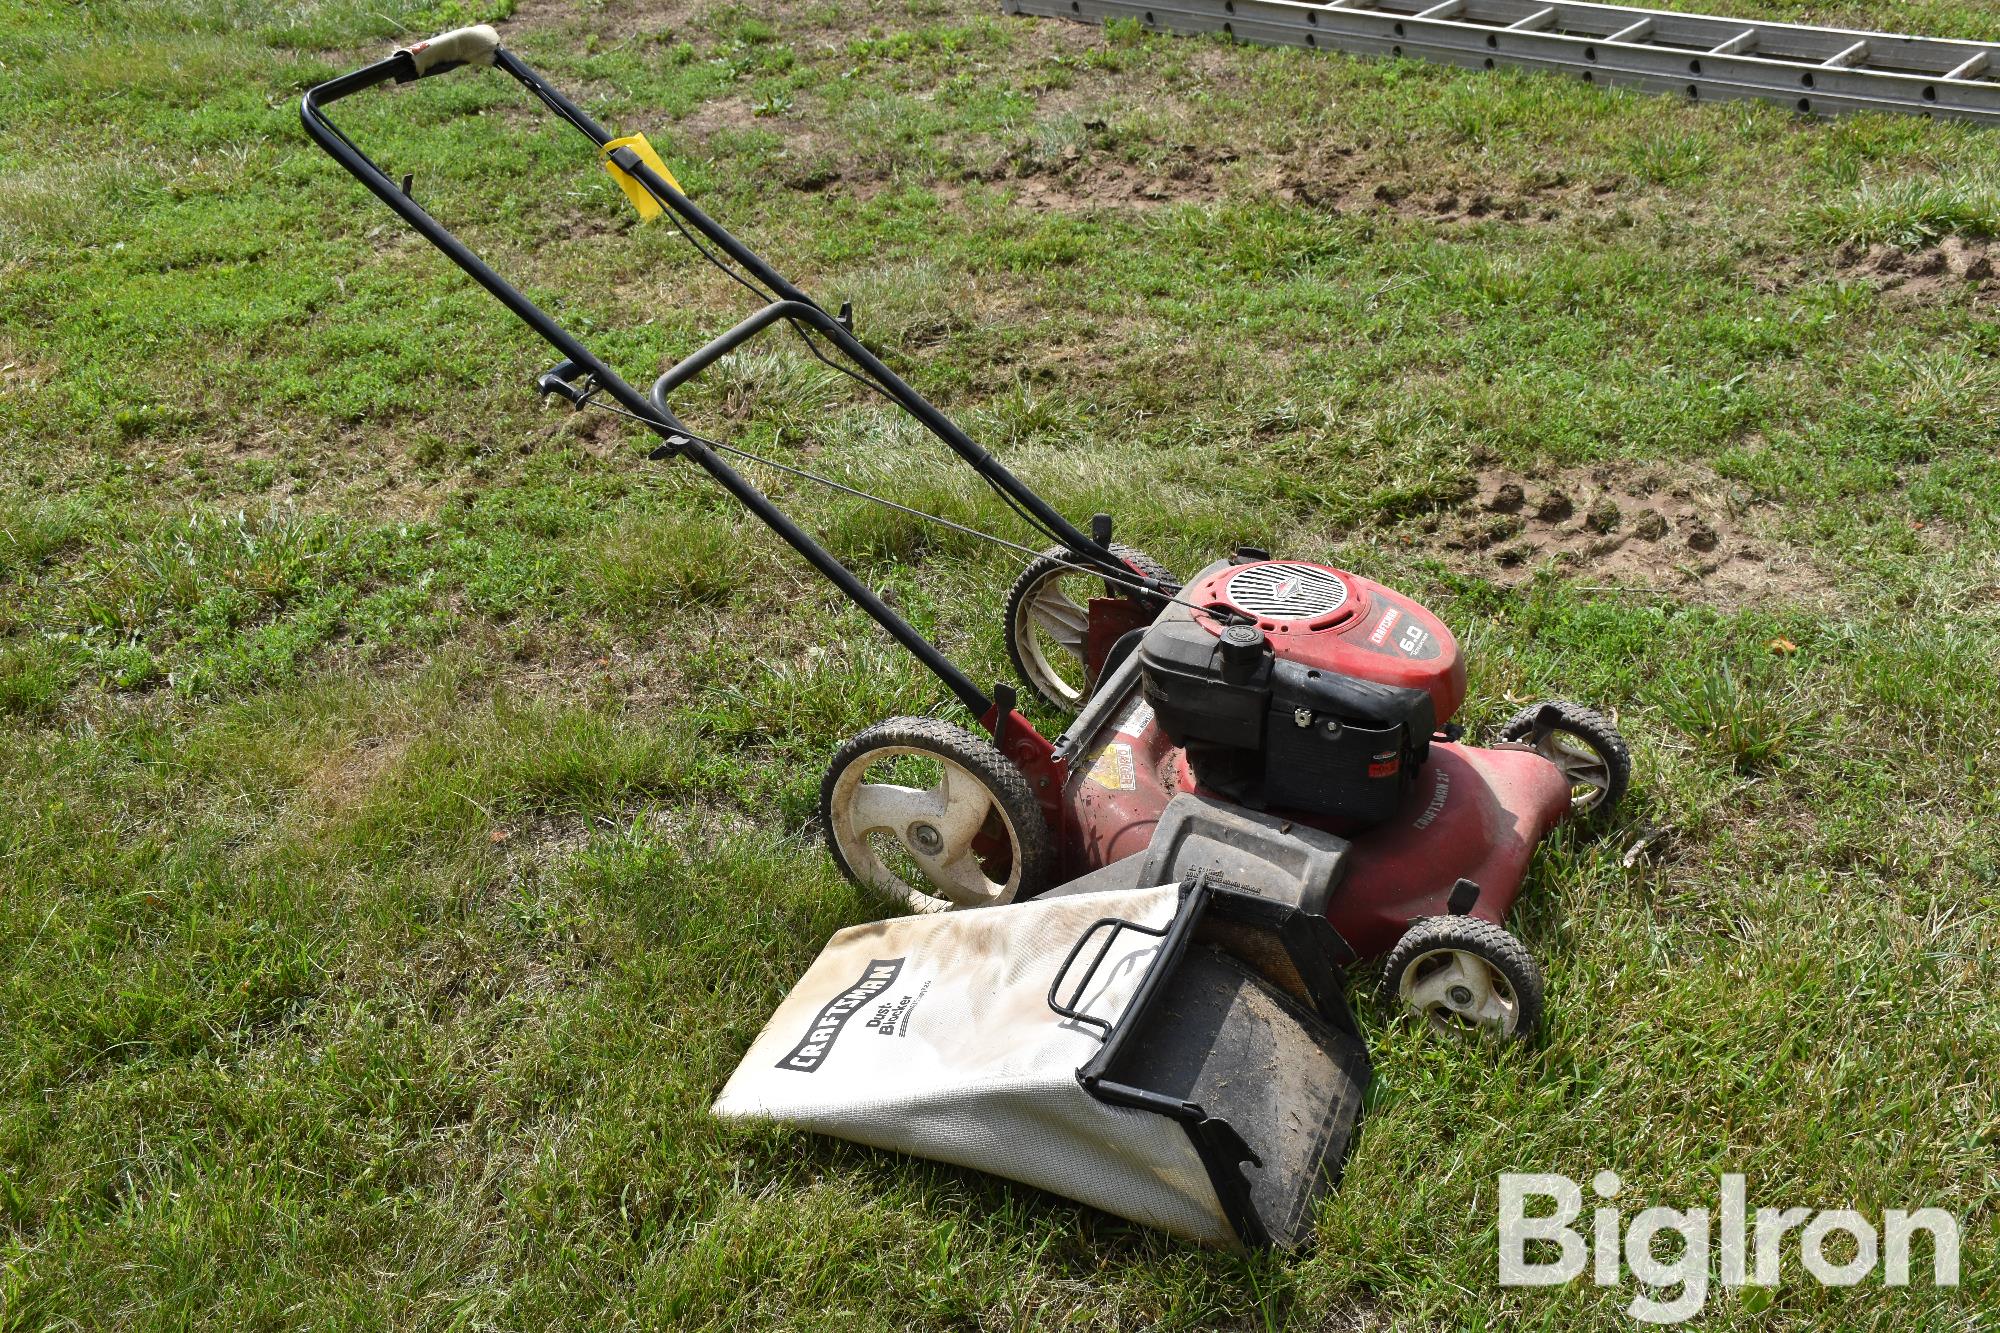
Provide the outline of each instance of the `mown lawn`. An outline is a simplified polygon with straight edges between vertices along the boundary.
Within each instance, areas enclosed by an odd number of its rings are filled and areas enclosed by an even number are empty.
[[[0,0],[0,1327],[1624,1327],[1631,1287],[1501,1291],[1493,1280],[1496,1173],[1618,1169],[1629,1201],[1713,1206],[1720,1171],[1746,1172],[1753,1205],[1949,1208],[1965,1228],[1963,1286],[1820,1290],[1790,1262],[1777,1290],[1714,1293],[1709,1327],[1991,1327],[2000,1175],[2000,761],[2000,279],[2000,135],[1906,118],[1823,122],[1499,76],[1003,18],[987,0],[824,3]],[[406,38],[482,17],[608,124],[647,131],[693,193],[825,301],[854,300],[861,333],[1074,516],[1114,511],[1121,535],[1186,572],[1242,541],[1344,564],[1418,594],[1457,627],[1471,656],[1474,731],[1549,693],[1614,710],[1640,764],[1635,796],[1601,840],[1562,836],[1540,856],[1513,925],[1548,971],[1551,1018],[1539,1047],[1503,1053],[1444,1045],[1368,1015],[1379,1081],[1357,1151],[1306,1259],[1203,1254],[1025,1188],[792,1133],[721,1127],[704,1109],[765,1016],[832,930],[878,912],[835,874],[812,825],[822,764],[842,738],[893,713],[953,712],[944,693],[689,469],[652,463],[625,422],[539,408],[529,385],[555,359],[306,142],[294,110],[301,90]],[[466,73],[343,105],[342,124],[434,210],[640,382],[742,313],[739,295],[664,228],[642,228],[585,152],[498,76]],[[689,416],[736,438],[1011,536],[997,507],[908,428],[775,340],[704,380]],[[999,679],[1007,553],[770,475],[771,489],[984,680]],[[1979,0],[1761,3],[1734,11],[1990,39],[2000,28]],[[1508,483],[1527,493],[1519,515],[1484,507]]]

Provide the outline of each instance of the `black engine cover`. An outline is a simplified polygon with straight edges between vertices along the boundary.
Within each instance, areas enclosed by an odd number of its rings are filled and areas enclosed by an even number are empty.
[[[1275,656],[1266,640],[1258,650],[1227,652],[1218,637],[1177,606],[1161,616],[1146,632],[1138,650],[1144,690],[1164,731],[1174,743],[1185,747],[1198,780],[1244,804],[1375,824],[1394,816],[1425,758],[1436,725],[1430,693],[1315,669]]]

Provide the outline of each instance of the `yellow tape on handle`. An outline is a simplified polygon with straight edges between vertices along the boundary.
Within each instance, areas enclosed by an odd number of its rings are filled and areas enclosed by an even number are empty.
[[[664,211],[661,205],[640,181],[622,169],[609,156],[618,148],[629,147],[649,166],[677,190],[682,188],[643,134],[633,134],[606,142],[604,146],[604,166],[639,213],[642,221],[650,221],[660,216]]]

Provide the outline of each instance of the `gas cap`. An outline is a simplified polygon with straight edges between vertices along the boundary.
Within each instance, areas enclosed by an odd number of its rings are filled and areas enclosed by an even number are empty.
[[[1266,652],[1267,644],[1265,635],[1254,626],[1238,623],[1226,627],[1220,635],[1221,667],[1224,681],[1238,686],[1247,683],[1256,672]]]

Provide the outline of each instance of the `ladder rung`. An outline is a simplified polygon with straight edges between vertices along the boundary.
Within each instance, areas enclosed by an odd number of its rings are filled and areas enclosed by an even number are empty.
[[[1944,76],[1948,79],[1961,80],[1976,79],[1987,73],[1992,63],[1990,55],[1985,52],[1978,52],[1953,69]]]
[[[1851,68],[1859,65],[1867,59],[1869,52],[1869,44],[1865,41],[1858,41],[1823,62],[1824,66],[1830,68]]]
[[[1442,3],[1435,4],[1412,16],[1418,20],[1430,19],[1445,19],[1453,17],[1464,8],[1465,0],[1442,0]]]
[[[1655,24],[1652,18],[1644,18],[1613,33],[1603,40],[1614,42],[1640,42],[1650,35]]]
[[[1555,20],[1558,12],[1552,5],[1507,25],[1507,30],[1528,31],[1536,31],[1551,27]]]
[[[1747,29],[1711,49],[1709,55],[1729,55],[1745,53],[1757,44],[1758,32],[1754,29]]]

